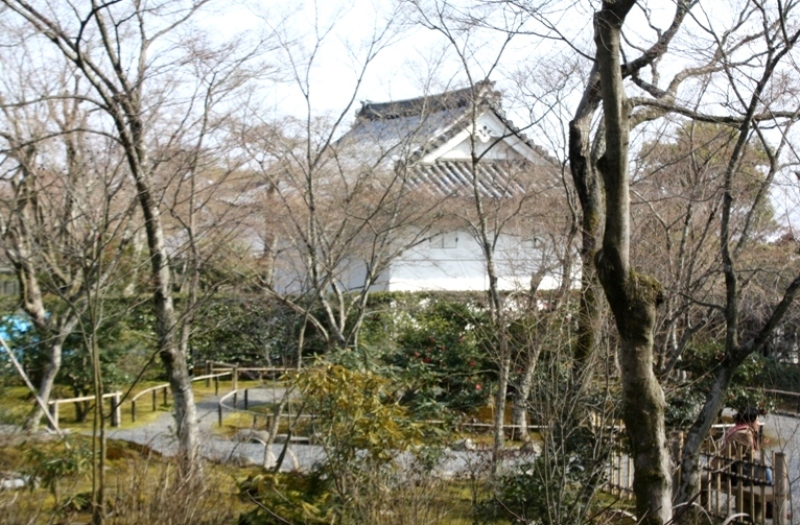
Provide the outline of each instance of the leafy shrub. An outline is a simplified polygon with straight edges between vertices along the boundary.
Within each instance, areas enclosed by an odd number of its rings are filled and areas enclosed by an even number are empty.
[[[794,392],[800,392],[800,366],[793,363],[785,363],[776,359],[768,358],[762,358],[763,365],[755,380],[757,385],[769,389],[782,390]]]
[[[239,525],[283,525],[287,523],[301,523],[310,525],[314,524],[331,523],[334,518],[331,506],[330,484],[319,472],[304,474],[296,472],[284,473],[266,473],[249,476],[238,484],[241,499],[248,502],[255,501],[259,503],[258,507],[242,515],[239,520]]]
[[[485,404],[490,391],[494,367],[483,346],[483,335],[480,329],[486,323],[484,312],[471,304],[443,299],[429,299],[416,310],[406,312],[407,318],[399,330],[396,353],[386,356],[386,362],[396,368],[399,381],[403,386],[402,401],[412,407],[417,414],[438,417],[444,409],[467,412]]]
[[[254,362],[288,366],[296,363],[296,341],[299,328],[298,315],[274,301],[261,297],[221,297],[202,306],[195,317],[195,329],[191,341],[192,352],[195,358],[201,361],[208,360],[226,362]]]
[[[65,448],[41,448],[35,447],[28,449],[26,458],[28,466],[25,473],[32,489],[35,484],[40,484],[49,490],[58,505],[61,494],[59,490],[60,484],[66,481],[74,482],[74,478],[80,475],[91,467],[91,451],[80,443],[73,443],[65,442]]]

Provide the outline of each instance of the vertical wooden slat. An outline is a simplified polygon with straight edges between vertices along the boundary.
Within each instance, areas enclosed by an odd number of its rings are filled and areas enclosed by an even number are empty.
[[[766,524],[767,516],[767,507],[768,505],[766,497],[766,480],[767,474],[766,467],[763,473],[764,478],[763,483],[761,483],[759,487],[761,506],[759,514],[759,523]],[[766,454],[764,449],[760,446],[759,453],[760,465],[767,465],[766,458]]]
[[[732,502],[733,498],[732,483],[732,476],[728,474],[726,485],[726,492],[727,496],[726,501],[726,507],[727,515],[730,515],[732,511]],[[732,457],[732,448],[729,443],[726,447],[725,457],[730,458]]]
[[[773,513],[773,523],[776,525],[788,525],[788,520],[786,519],[788,487],[788,471],[785,453],[774,453],[774,465],[775,469],[774,476],[774,493],[775,497]]]
[[[739,513],[743,512],[744,504],[744,489],[742,477],[743,472],[742,457],[741,451],[739,447],[735,447],[735,457],[736,461],[735,466],[735,473],[738,478],[736,485],[736,512]]]
[[[714,468],[712,475],[712,479],[715,485],[715,498],[714,511],[718,516],[720,513],[720,504],[722,477],[720,473],[718,468]],[[719,464],[719,460],[717,460],[717,467]]]

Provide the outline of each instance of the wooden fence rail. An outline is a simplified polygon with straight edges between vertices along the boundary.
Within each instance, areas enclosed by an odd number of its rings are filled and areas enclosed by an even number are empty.
[[[770,397],[777,399],[783,399],[788,401],[793,410],[793,414],[800,414],[800,393],[782,390],[766,389],[750,389],[753,390],[757,390]]]
[[[95,395],[63,399],[59,399],[48,401],[48,407],[52,417],[52,421],[55,425],[55,430],[58,430],[59,416],[59,404],[74,403],[97,400]],[[102,399],[112,399],[111,403],[110,422],[112,427],[118,427],[121,423],[121,413],[120,409],[122,392],[107,393],[102,395]],[[53,426],[49,422],[48,426]]]
[[[242,374],[247,374],[258,373],[258,380],[263,381],[265,375],[273,377],[284,374],[292,369],[281,367],[251,367],[235,364],[206,361],[203,367],[195,367],[195,374],[201,371],[205,373],[205,377],[221,372],[232,372],[233,390],[238,389],[238,382]],[[205,386],[210,386],[208,379]]]
[[[136,422],[137,405],[137,401],[150,393],[152,400],[152,411],[155,412],[158,408],[158,394],[161,392],[164,406],[168,403],[169,389],[169,383],[163,383],[141,391],[131,398],[131,414],[132,422]],[[219,380],[223,377],[232,375],[232,371],[227,371],[218,373],[195,377],[192,378],[192,382],[206,380],[208,387],[213,378],[215,387],[215,395],[218,395],[219,389]]]
[[[290,370],[285,368],[271,367],[240,367],[234,364],[219,363],[208,361],[202,368],[207,372],[203,375],[192,377],[192,382],[205,381],[206,387],[210,387],[213,380],[215,397],[219,395],[220,380],[229,375],[231,379],[231,392],[225,396],[234,395],[234,407],[236,403],[236,393],[239,389],[238,382],[242,373],[253,372],[259,372],[259,379],[263,380],[264,374],[282,374]],[[156,411],[158,407],[158,393],[162,394],[164,406],[168,403],[169,383],[163,383],[144,390],[136,394],[131,400],[131,413],[132,421],[136,422],[137,402],[149,393],[152,397],[152,411]],[[245,390],[245,399],[248,391]],[[244,403],[247,405],[247,398]]]

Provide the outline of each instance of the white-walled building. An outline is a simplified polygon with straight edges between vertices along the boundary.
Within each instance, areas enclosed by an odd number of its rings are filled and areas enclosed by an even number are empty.
[[[377,243],[365,227],[363,247],[350,247],[345,255],[336,260],[335,279],[338,289],[352,291],[369,286],[371,290],[400,291],[475,291],[488,289],[487,259],[479,235],[481,219],[476,203],[480,199],[501,290],[530,289],[532,282],[540,289],[549,290],[559,288],[568,270],[563,255],[568,252],[563,233],[567,214],[559,165],[521,133],[505,116],[500,105],[500,95],[489,81],[475,87],[401,101],[363,104],[351,129],[335,145],[336,166],[342,171],[341,179],[348,179],[347,171],[352,171],[352,181],[376,180],[376,188],[397,185],[396,198],[406,201],[398,210],[418,208],[423,211],[396,230],[392,239]],[[308,245],[299,245],[295,251],[286,246],[276,258],[275,287],[284,291],[297,291],[308,286]],[[364,216],[381,204],[369,202],[362,207]],[[376,245],[384,251],[376,258]]]

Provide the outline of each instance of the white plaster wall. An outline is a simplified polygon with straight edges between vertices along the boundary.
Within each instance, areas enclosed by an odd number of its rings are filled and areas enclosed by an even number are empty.
[[[425,242],[407,251],[393,262],[389,271],[382,276],[382,289],[393,291],[486,291],[489,285],[484,256],[478,242],[465,231],[447,233]],[[521,242],[518,237],[504,235],[498,241],[495,257],[500,289],[504,290],[529,289],[531,276],[542,264],[542,252],[530,242]],[[553,289],[559,286],[559,276],[552,272],[541,281],[540,289]],[[553,260],[544,262],[553,266]]]

